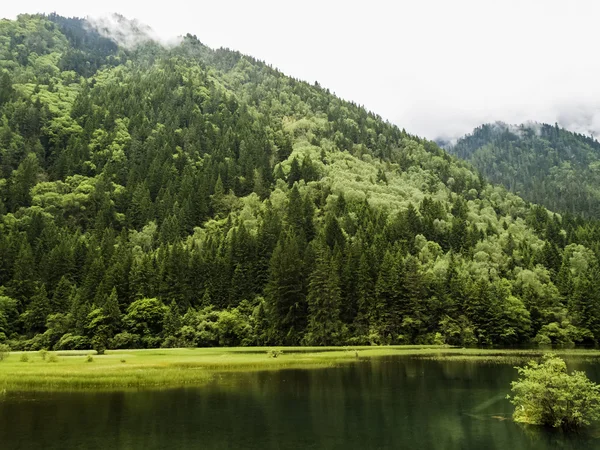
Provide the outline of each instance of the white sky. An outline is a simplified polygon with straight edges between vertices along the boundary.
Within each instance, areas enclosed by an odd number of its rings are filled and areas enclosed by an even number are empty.
[[[461,136],[484,122],[502,120],[511,123],[530,121],[558,123],[576,131],[600,134],[600,59],[596,49],[599,42],[600,0],[389,0],[351,1],[305,0],[297,2],[278,0],[199,0],[191,1],[171,0],[166,3],[147,1],[104,0],[100,2],[61,0],[25,0],[18,2],[1,1],[0,17],[13,18],[24,12],[56,12],[65,16],[94,17],[115,12],[147,24],[163,37],[192,33],[210,47],[228,47],[266,61],[289,75],[312,82],[316,80],[340,96],[363,105],[410,132],[430,138]]]

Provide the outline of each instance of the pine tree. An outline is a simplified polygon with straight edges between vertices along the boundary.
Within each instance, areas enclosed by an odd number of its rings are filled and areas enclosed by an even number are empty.
[[[67,313],[70,308],[70,302],[73,295],[73,291],[74,287],[67,277],[62,276],[54,293],[50,302],[50,309],[52,313]]]
[[[308,193],[304,195],[302,206],[303,222],[303,235],[307,242],[312,241],[316,234],[315,224],[313,219],[314,215],[315,208],[313,202]]]
[[[302,173],[299,162],[298,162],[297,158],[294,158],[291,163],[290,170],[287,177],[288,186],[291,188],[295,185],[294,184],[302,179]]]
[[[271,324],[269,332],[271,342],[292,345],[298,344],[306,326],[306,313],[307,308],[303,275],[303,268],[298,238],[291,230],[281,236],[274,251],[270,262],[269,279],[265,289],[265,298],[267,310]]]
[[[398,281],[398,268],[396,262],[394,253],[389,250],[385,252],[383,260],[380,267],[375,289],[375,297],[372,311],[371,324],[372,328],[384,342],[393,339],[390,328],[392,326],[396,327],[398,323],[390,323],[390,315],[391,311],[390,306],[397,304]]]
[[[150,192],[146,183],[145,182],[137,185],[133,193],[131,204],[128,214],[129,219],[132,227],[139,230],[153,218],[153,204],[150,196]]]
[[[173,301],[172,301],[165,313],[164,322],[164,333],[166,337],[172,336],[176,336],[179,332],[182,325],[182,321],[178,305]]]
[[[336,217],[332,213],[328,213],[325,219],[325,229],[324,227],[325,240],[327,244],[332,251],[337,244],[342,250],[345,246],[345,237]]]
[[[231,296],[230,305],[235,306],[242,300],[251,300],[259,289],[256,283],[256,268],[255,264],[256,258],[256,243],[254,238],[247,230],[243,222],[242,222],[236,231],[234,230],[231,242],[232,263],[235,267],[231,283]]]
[[[562,261],[561,256],[555,244],[548,242],[545,242],[541,252],[541,261],[551,272],[553,279],[555,279],[560,270]]]
[[[356,280],[358,293],[357,308],[357,313],[354,325],[355,331],[358,336],[367,337],[372,323],[375,323],[377,317],[376,313],[374,301],[375,285],[372,274],[372,265],[365,251],[360,256],[359,266]]]
[[[562,263],[556,278],[556,286],[562,296],[566,299],[570,298],[572,295],[574,287],[573,284],[573,278],[569,263],[569,258],[567,254],[563,255]]]
[[[213,193],[211,196],[211,207],[215,214],[219,215],[223,215],[225,212],[225,206],[224,202],[226,193],[222,179],[220,173],[214,187]]]
[[[38,175],[40,172],[40,166],[37,156],[33,153],[29,153],[19,166],[18,169],[13,172],[10,182],[10,189],[9,206],[11,210],[15,210],[19,207],[24,206],[29,206],[31,202],[31,197],[30,193],[31,189],[37,182]]]
[[[397,291],[396,304],[390,306],[392,322],[402,322],[402,332],[405,337],[405,342],[414,343],[417,336],[423,334],[428,318],[430,312],[425,302],[428,297],[426,294],[426,285],[422,275],[420,272],[417,259],[411,255],[408,255],[399,268],[399,285]]]
[[[180,240],[181,236],[181,228],[180,223],[178,219],[175,215],[169,215],[163,222],[160,229],[160,237],[159,239],[162,244],[172,244]]]
[[[272,254],[279,239],[282,226],[280,217],[273,208],[271,203],[268,199],[265,203],[265,208],[258,228],[257,239],[256,285],[261,287],[265,286],[268,280],[269,272],[269,264]]]
[[[298,235],[306,239],[304,230],[305,228],[305,220],[303,202],[297,186],[295,184],[289,193],[287,211],[287,223],[294,231]]]
[[[308,154],[307,153],[303,159],[302,164],[300,169],[301,177],[307,182],[314,181],[318,179],[319,175],[317,170]]]
[[[600,282],[598,279],[599,273],[596,267],[590,267],[587,272],[581,275],[576,283],[571,297],[568,304],[569,314],[573,319],[574,324],[584,331],[588,331],[594,338],[593,344],[600,342],[600,295],[598,290],[600,287]]]
[[[44,284],[38,288],[31,300],[26,311],[22,317],[26,329],[31,336],[45,331],[47,318],[51,311],[47,293]]]
[[[304,339],[307,345],[335,345],[339,343],[342,337],[342,324],[340,317],[341,292],[339,284],[338,270],[334,263],[329,250],[325,245],[316,250],[318,254],[314,270],[310,276],[308,295],[308,323],[306,335]]]
[[[25,309],[27,304],[34,294],[36,290],[36,280],[35,273],[36,267],[31,247],[27,241],[23,241],[20,247],[14,263],[14,272],[11,280],[9,283],[9,295],[17,301],[19,310],[22,313]]]
[[[185,310],[191,306],[188,275],[189,275],[189,254],[181,243],[177,243],[170,246],[164,247],[163,251],[159,252],[159,258],[158,262],[159,266],[160,280],[159,290],[160,298],[167,302],[174,301],[181,308]]]
[[[14,93],[14,87],[13,89],[11,78],[8,72],[4,71],[0,77],[0,107],[6,103],[12,100]]]
[[[113,337],[120,329],[121,323],[121,312],[119,306],[119,302],[116,288],[113,288],[110,295],[106,301],[103,307],[103,313],[106,317],[107,335],[109,339]]]

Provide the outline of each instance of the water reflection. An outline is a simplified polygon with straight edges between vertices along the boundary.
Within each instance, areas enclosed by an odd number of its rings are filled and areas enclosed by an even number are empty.
[[[394,448],[445,449],[573,449],[600,448],[600,442],[585,434],[572,437],[532,427],[524,427],[504,419],[509,417],[513,407],[504,398],[517,372],[509,365],[454,361],[436,361],[402,358],[380,358],[339,368],[307,371],[299,370],[226,375],[211,385],[202,388],[120,393],[8,395],[0,404],[0,448],[5,449],[286,449],[390,449]],[[587,364],[576,368],[585,370],[592,379],[600,382],[600,366]]]

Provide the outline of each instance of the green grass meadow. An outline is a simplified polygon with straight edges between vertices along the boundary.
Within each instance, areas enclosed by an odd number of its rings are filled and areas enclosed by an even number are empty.
[[[0,362],[0,393],[11,391],[96,390],[112,390],[173,387],[200,385],[210,382],[223,373],[289,369],[296,368],[308,369],[329,367],[379,357],[401,355],[446,360],[474,361],[518,364],[541,355],[541,350],[488,350],[452,348],[443,346],[384,346],[378,347],[260,347],[128,350],[107,351],[103,356],[91,351],[27,352],[13,352]],[[563,356],[589,360],[600,361],[600,351],[569,350],[554,352]]]

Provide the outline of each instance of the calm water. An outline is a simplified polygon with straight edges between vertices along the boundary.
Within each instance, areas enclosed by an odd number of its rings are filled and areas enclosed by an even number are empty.
[[[488,449],[600,449],[600,440],[592,437],[597,432],[571,437],[562,434],[519,425],[499,418],[511,416],[512,406],[504,399],[517,372],[511,366],[453,361],[433,361],[396,357],[361,362],[339,368],[307,371],[297,370],[224,376],[220,381],[201,388],[118,393],[7,394],[0,402],[0,449],[263,449]],[[584,371],[595,381],[600,381],[600,364],[571,366]]]

